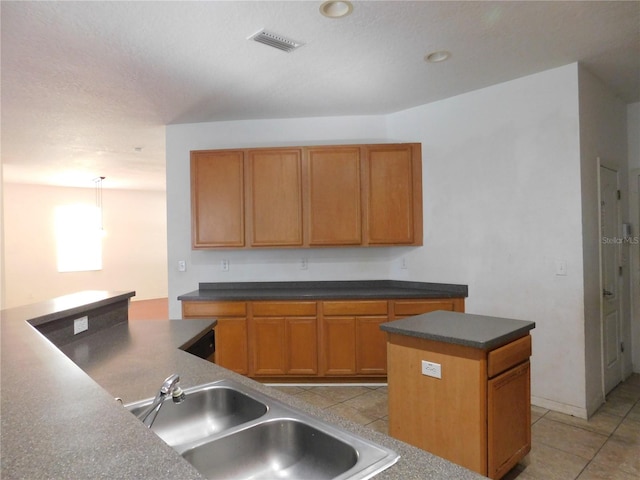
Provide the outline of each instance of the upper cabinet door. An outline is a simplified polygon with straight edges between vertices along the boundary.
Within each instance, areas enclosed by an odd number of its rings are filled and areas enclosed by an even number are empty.
[[[366,207],[365,219],[366,245],[422,245],[422,188],[421,165],[421,149],[419,144],[389,144],[387,145],[370,145],[365,148],[366,153],[364,168],[366,180],[363,184],[365,188]]]
[[[300,247],[422,245],[422,194],[421,145],[416,144],[392,144],[262,148],[227,150],[195,151],[191,152],[192,224],[193,248],[237,248]]]
[[[362,243],[361,224],[361,180],[360,147],[356,146],[343,147],[332,146],[307,148],[308,169],[305,199],[308,207],[308,242],[310,246],[339,245],[358,245]]]
[[[248,151],[248,188],[248,223],[250,246],[303,246],[303,240],[301,174],[302,176],[302,148],[284,148],[282,149],[253,149]]]
[[[192,220],[192,240],[193,248],[231,247],[241,247],[245,246],[244,217],[244,173],[243,150],[226,150],[224,151],[199,151],[191,153],[191,198]]]

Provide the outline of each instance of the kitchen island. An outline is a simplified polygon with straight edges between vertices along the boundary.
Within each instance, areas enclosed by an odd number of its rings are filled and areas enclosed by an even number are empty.
[[[214,324],[212,320],[127,322],[125,306],[134,292],[85,292],[30,306],[2,311],[0,324],[2,337],[1,365],[2,423],[1,435],[2,463],[0,475],[3,479],[100,478],[118,478],[199,479],[203,478],[192,466],[113,399],[118,396],[126,403],[152,396],[169,373],[179,373],[184,387],[225,379],[241,383],[332,424],[392,449],[401,455],[399,462],[376,477],[382,479],[478,479],[482,477],[455,464],[377,432],[352,423],[276,390],[194,356],[182,350]],[[86,314],[90,330],[70,337],[67,330]],[[94,321],[95,314],[108,324],[103,328]],[[54,328],[55,323],[64,328]],[[55,339],[55,344],[45,334]]]
[[[530,412],[530,357],[532,352],[529,331],[535,327],[535,322],[454,312],[438,311],[384,324],[380,328],[388,333],[388,346],[389,434],[494,479],[500,479],[529,452],[531,447]]]

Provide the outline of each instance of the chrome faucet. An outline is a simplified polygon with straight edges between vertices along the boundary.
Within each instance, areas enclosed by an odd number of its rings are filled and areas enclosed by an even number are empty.
[[[149,407],[137,416],[148,428],[151,428],[162,406],[165,399],[170,395],[172,398],[174,403],[181,403],[185,398],[185,394],[178,384],[180,380],[179,375],[173,374],[166,379]]]

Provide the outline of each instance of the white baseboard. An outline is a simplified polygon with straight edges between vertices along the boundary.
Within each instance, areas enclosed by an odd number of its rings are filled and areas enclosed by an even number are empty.
[[[574,416],[579,418],[586,419],[588,418],[587,412],[586,408],[569,405],[558,402],[551,400],[538,397],[532,396],[531,401],[532,405],[539,407]]]

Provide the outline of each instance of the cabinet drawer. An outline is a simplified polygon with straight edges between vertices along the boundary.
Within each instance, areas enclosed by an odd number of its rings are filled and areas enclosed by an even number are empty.
[[[184,302],[183,300],[182,307],[183,318],[192,317],[206,317],[229,316],[246,316],[246,302]]]
[[[373,301],[327,301],[323,302],[323,312],[325,316],[338,315],[386,315],[388,310],[387,301],[385,300],[377,300]]]
[[[436,299],[432,300],[410,300],[394,301],[394,312],[396,316],[401,316],[416,315],[430,312],[438,310],[455,311],[455,299]]]
[[[488,357],[488,377],[491,378],[526,360],[531,356],[532,350],[531,336],[528,335],[489,352]]]
[[[316,316],[316,302],[252,302],[252,310],[254,316]]]

